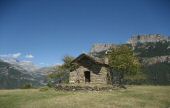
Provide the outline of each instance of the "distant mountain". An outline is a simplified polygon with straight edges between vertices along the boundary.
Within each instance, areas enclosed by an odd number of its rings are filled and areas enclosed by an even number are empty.
[[[47,83],[46,80],[47,74],[45,74],[41,71],[44,69],[38,70],[41,68],[38,68],[30,62],[22,62],[18,60],[10,58],[1,58],[0,61],[0,88],[20,88],[26,84],[30,84],[35,87],[39,86],[44,85]]]
[[[36,70],[35,72],[40,73],[44,75],[48,75],[52,73],[56,72],[55,68],[53,68],[57,66],[52,66],[50,67],[43,67]]]
[[[156,44],[154,45],[158,48],[159,46],[162,47],[161,44],[161,43],[165,46],[163,47],[169,48],[170,50],[169,42],[170,42],[170,37],[168,36],[166,36],[158,34],[150,34],[146,35],[135,35],[130,38],[127,42],[128,43],[123,43],[126,44],[127,44],[133,47],[136,47],[136,49],[139,49],[137,48],[140,45],[144,45],[149,43],[154,44]],[[117,45],[112,43],[107,44],[105,43],[96,43],[98,44],[94,44],[91,49],[90,52],[91,53],[93,54],[98,53],[104,52],[110,49],[111,48],[115,48],[121,44]],[[168,45],[169,47],[166,47]]]
[[[0,59],[3,61],[8,63],[11,64],[22,67],[24,69],[30,72],[31,71],[32,72],[38,69],[39,69],[39,67],[35,65],[30,61],[21,61],[15,58],[9,57],[1,57]]]
[[[166,41],[170,41],[170,37],[169,36],[165,36],[160,34],[147,34],[143,35],[135,35],[131,37],[128,41],[128,43],[133,45],[139,43],[154,42]]]

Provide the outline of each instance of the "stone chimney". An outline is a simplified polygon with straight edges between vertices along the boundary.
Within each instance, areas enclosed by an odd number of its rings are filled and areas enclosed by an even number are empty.
[[[109,60],[108,57],[105,56],[104,58],[104,62],[105,64],[109,64]]]

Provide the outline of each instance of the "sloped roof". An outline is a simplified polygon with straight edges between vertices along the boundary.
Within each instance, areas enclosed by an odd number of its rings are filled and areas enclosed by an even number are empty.
[[[91,61],[96,64],[107,66],[109,66],[109,65],[104,63],[104,60],[103,60],[99,58],[95,58],[91,56],[84,53],[83,53],[80,55],[71,62],[74,63],[79,63],[79,61],[86,59],[90,60]]]

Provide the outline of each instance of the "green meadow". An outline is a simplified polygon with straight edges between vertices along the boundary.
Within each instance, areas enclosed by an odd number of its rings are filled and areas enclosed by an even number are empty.
[[[56,91],[52,89],[50,89],[46,91],[42,91],[39,89],[24,89],[4,90],[0,90],[0,108],[170,108],[170,86],[130,86],[126,89],[121,89],[110,91],[68,91]]]

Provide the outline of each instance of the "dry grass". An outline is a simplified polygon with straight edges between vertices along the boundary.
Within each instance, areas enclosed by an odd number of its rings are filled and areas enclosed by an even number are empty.
[[[37,89],[25,90],[1,90],[0,93],[0,108],[52,108],[166,108],[170,107],[170,86],[131,86],[127,88],[129,89],[123,90],[124,89],[118,90],[114,90],[109,92],[103,91],[96,92],[94,91],[87,91],[71,92],[67,92],[50,90],[42,92]]]

